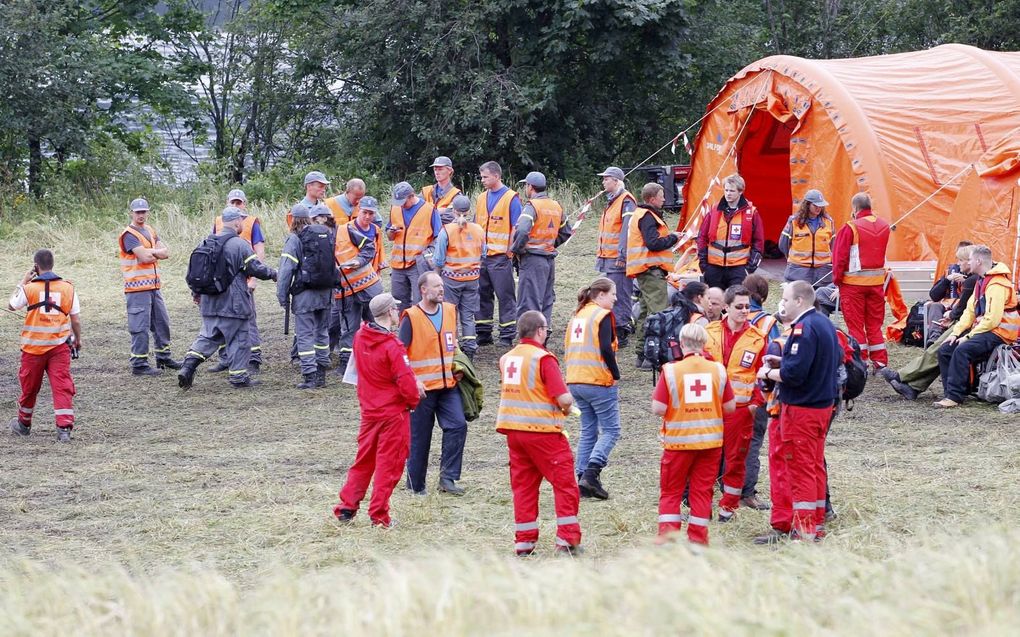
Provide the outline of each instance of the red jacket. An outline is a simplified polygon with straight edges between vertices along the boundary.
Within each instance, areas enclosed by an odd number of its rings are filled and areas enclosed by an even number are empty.
[[[875,214],[869,209],[862,209],[854,218],[859,227],[860,239],[859,249],[862,268],[867,269],[879,269],[884,267],[886,250],[888,245],[890,228],[888,222],[876,216],[876,221],[872,223],[856,220]],[[833,283],[842,284],[844,276],[849,266],[850,250],[853,243],[853,232],[848,225],[844,225],[838,232],[833,241],[832,251]]]
[[[364,323],[355,334],[353,348],[358,376],[357,393],[363,418],[381,418],[390,417],[415,408],[420,400],[415,376],[409,364],[404,346],[393,334],[372,323]]]
[[[719,203],[703,217],[697,239],[697,253],[703,272],[707,261],[708,246],[713,241],[716,228],[712,226],[711,221],[716,210],[720,211],[720,215],[726,218],[736,218],[744,213],[747,208],[751,205],[742,194],[737,204],[737,208],[732,215],[726,215],[727,205],[725,198],[720,199]],[[755,210],[752,221],[751,233],[749,246],[752,254],[764,254],[764,234],[763,223],[759,212]]]

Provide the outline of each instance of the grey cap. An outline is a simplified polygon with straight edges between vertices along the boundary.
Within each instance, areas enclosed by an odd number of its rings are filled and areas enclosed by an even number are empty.
[[[328,207],[321,203],[318,203],[312,206],[309,212],[310,217],[313,218],[319,216],[323,216],[332,217],[332,213]]]
[[[433,162],[430,167],[444,167],[453,168],[453,164],[451,158],[444,156],[438,156]]]
[[[318,171],[311,171],[305,175],[304,180],[304,185],[308,186],[307,185],[311,183],[316,182],[322,183],[328,185],[331,183],[322,172]]]
[[[605,177],[611,177],[622,181],[625,179],[625,175],[622,169],[614,166],[610,166],[603,172],[598,174],[598,176]]]
[[[142,198],[136,198],[130,202],[130,208],[131,212],[145,211],[149,211],[150,209],[148,202]]]
[[[375,197],[368,196],[364,196],[359,203],[359,208],[364,211],[379,212],[379,206],[378,202]]]
[[[810,189],[804,196],[803,200],[818,206],[824,207],[829,205],[819,190],[815,189]]]
[[[312,217],[311,211],[309,207],[303,203],[299,202],[292,207],[291,211],[291,215],[292,219],[302,218],[309,219]]]
[[[462,195],[457,195],[452,202],[452,207],[455,211],[462,212],[468,212],[471,208],[471,202],[468,196]]]
[[[221,212],[222,219],[224,222],[228,222],[238,220],[245,216],[242,210],[234,206],[228,206]]]
[[[518,183],[524,184],[525,183],[537,188],[545,188],[548,183],[544,174],[536,171],[533,171],[528,173],[525,179],[519,181]]]
[[[390,293],[381,293],[374,297],[369,304],[369,309],[373,317],[377,317],[385,315],[390,309],[399,306],[399,301],[394,298]]]
[[[406,199],[416,194],[412,186],[407,182],[400,182],[393,187],[392,194],[394,204],[398,205],[402,205]]]
[[[235,200],[239,200],[246,203],[247,199],[245,194],[243,190],[239,189],[232,189],[227,196],[227,203]]]

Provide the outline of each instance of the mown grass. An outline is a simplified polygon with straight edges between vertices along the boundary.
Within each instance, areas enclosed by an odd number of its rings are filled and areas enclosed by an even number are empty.
[[[932,410],[929,399],[907,404],[874,379],[854,410],[835,422],[827,452],[838,517],[823,545],[760,549],[748,541],[767,528],[767,514],[741,510],[733,524],[711,527],[712,548],[696,554],[684,546],[654,548],[659,458],[655,419],[648,412],[651,376],[633,370],[631,353],[623,353],[622,412],[625,433],[602,477],[613,497],[607,502],[582,502],[580,516],[587,553],[575,562],[550,559],[554,526],[550,496],[543,493],[541,556],[523,563],[512,559],[512,515],[505,443],[493,429],[499,349],[483,348],[477,360],[486,385],[487,410],[469,429],[463,481],[467,496],[414,498],[399,489],[392,500],[397,529],[378,532],[361,516],[351,528],[338,527],[329,513],[355,451],[358,411],[353,388],[335,383],[313,394],[294,390],[280,310],[268,285],[259,287],[258,300],[268,362],[258,391],[232,391],[223,377],[200,372],[192,391],[179,391],[174,378],[138,379],[127,373],[128,341],[115,247],[119,224],[45,221],[22,224],[10,230],[0,254],[0,279],[13,289],[37,247],[53,247],[59,272],[76,283],[82,298],[85,346],[74,366],[79,422],[73,445],[56,444],[48,390],[42,392],[32,438],[0,437],[0,634],[330,634],[354,629],[373,634],[584,633],[892,634],[969,633],[1003,634],[1019,625],[1020,575],[1016,477],[1020,464],[1015,419],[979,403],[946,413]],[[163,271],[178,356],[198,331],[199,318],[182,280],[187,254],[211,224],[215,201],[201,218],[153,200],[155,225],[175,254]],[[559,258],[554,332],[562,330],[578,288],[593,277],[595,221],[591,218]],[[16,413],[19,318],[5,313],[0,319],[0,405],[5,420]],[[279,255],[283,223],[276,205],[262,207],[271,255]],[[893,346],[894,364],[918,353]],[[573,189],[559,193],[575,205],[581,196]],[[571,441],[578,435],[576,418],[568,423]],[[759,487],[767,494],[767,469]]]

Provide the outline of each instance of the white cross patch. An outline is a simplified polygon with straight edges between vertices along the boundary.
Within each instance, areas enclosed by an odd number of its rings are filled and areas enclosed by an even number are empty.
[[[570,343],[576,344],[580,344],[584,342],[585,323],[584,319],[576,318],[572,321],[570,328]]]
[[[521,371],[523,360],[523,356],[506,356],[503,368],[502,380],[504,384],[511,385],[521,385]]]
[[[684,403],[706,403],[712,401],[712,375],[709,373],[697,373],[684,375]]]
[[[745,350],[742,356],[741,360],[740,365],[745,368],[750,368],[754,362],[755,356],[755,352],[750,350]]]
[[[51,291],[49,296],[53,309],[44,305],[39,308],[39,311],[44,314],[49,314],[53,315],[61,313],[57,308],[59,308],[61,304],[61,293]],[[39,292],[39,296],[38,303],[45,303],[46,299],[45,291],[43,290]]]

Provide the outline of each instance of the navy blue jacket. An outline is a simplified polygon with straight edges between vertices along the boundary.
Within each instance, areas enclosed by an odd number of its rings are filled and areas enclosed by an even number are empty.
[[[782,384],[779,399],[782,404],[813,408],[831,407],[838,398],[838,387],[837,370],[843,359],[842,348],[839,344],[834,326],[828,318],[811,308],[794,324],[784,349],[780,369]]]

